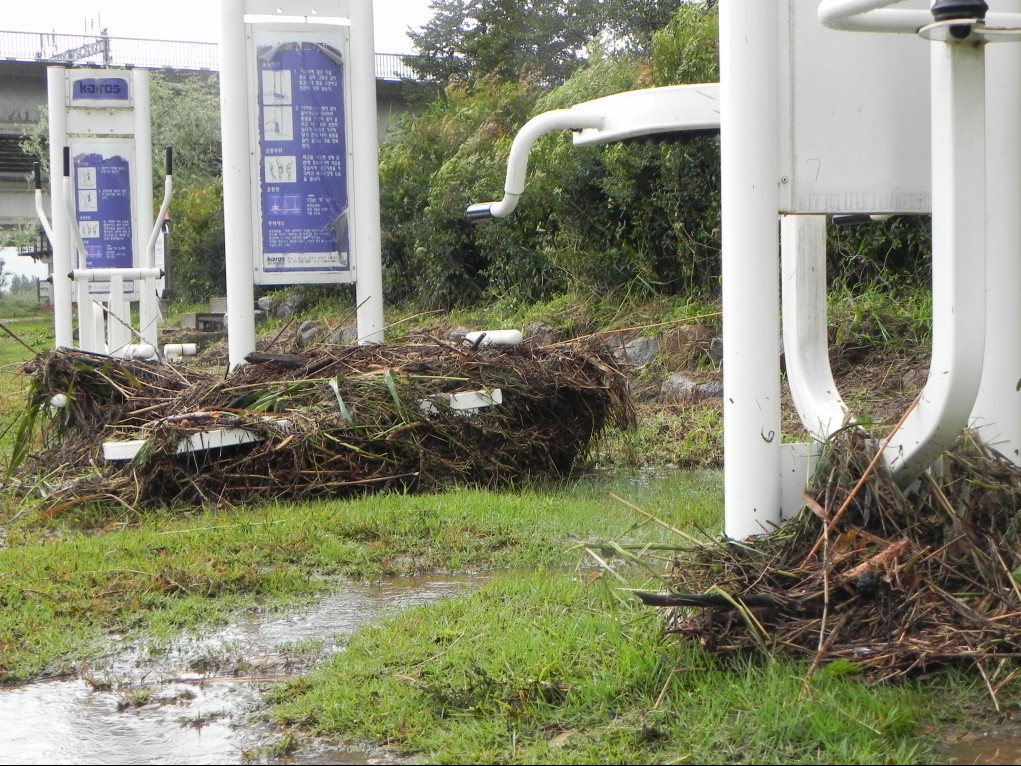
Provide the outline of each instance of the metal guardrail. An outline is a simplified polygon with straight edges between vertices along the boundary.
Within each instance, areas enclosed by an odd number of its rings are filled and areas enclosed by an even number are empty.
[[[218,47],[216,43],[159,40],[85,35],[0,31],[0,59],[36,62],[96,64],[106,66],[130,66],[149,69],[218,70]],[[418,75],[405,63],[406,55],[391,53],[375,53],[376,78],[384,80],[420,79]]]

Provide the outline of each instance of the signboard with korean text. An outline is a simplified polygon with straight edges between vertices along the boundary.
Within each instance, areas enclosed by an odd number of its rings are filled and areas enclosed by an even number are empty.
[[[85,251],[84,264],[72,254],[72,268],[132,268],[137,266],[138,238],[134,205],[135,168],[134,101],[129,73],[118,70],[69,70],[67,81],[68,135],[72,163],[71,172],[72,196],[78,228]],[[109,281],[89,282],[89,295],[100,296],[109,294]],[[124,280],[124,295],[131,300],[137,299],[133,280]]]
[[[72,141],[72,182],[78,227],[86,253],[86,263],[78,266],[86,268],[132,268],[134,264],[132,197],[131,141],[106,140]],[[108,282],[90,283],[90,295],[108,293]],[[125,293],[131,293],[130,279],[125,286]]]
[[[255,281],[260,284],[342,283],[355,281],[350,229],[353,203],[348,169],[351,154],[348,106],[349,74],[346,53],[349,47],[347,27],[339,27],[310,31],[277,27],[253,30],[250,39],[250,57],[253,62],[255,99],[250,100],[257,112],[250,123],[257,132],[253,145],[258,147],[253,168],[254,187],[253,200],[256,250]]]

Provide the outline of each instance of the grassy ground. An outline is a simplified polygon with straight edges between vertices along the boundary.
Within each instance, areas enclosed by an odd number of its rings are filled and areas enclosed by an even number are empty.
[[[110,650],[110,634],[134,637],[160,651],[182,632],[229,620],[241,609],[295,604],[349,580],[432,571],[499,573],[481,591],[413,610],[353,635],[346,649],[317,670],[272,689],[266,711],[286,726],[281,750],[315,735],[339,742],[381,745],[429,763],[940,763],[940,731],[969,719],[991,721],[992,707],[980,678],[961,672],[877,687],[865,684],[850,665],[826,668],[808,680],[807,664],[758,657],[724,665],[699,647],[665,636],[661,614],[640,605],[628,590],[655,587],[684,539],[669,528],[697,536],[718,534],[722,526],[722,474],[716,469],[677,471],[666,464],[714,466],[719,462],[719,405],[666,408],[651,402],[642,406],[642,427],[634,435],[612,434],[596,453],[596,472],[570,482],[497,493],[461,488],[430,495],[385,495],[345,501],[151,513],[109,504],[81,506],[48,516],[8,489],[0,516],[0,679],[10,682],[79,671]],[[920,362],[893,346],[880,356],[873,340],[900,320],[917,333],[919,318],[904,315],[904,300],[874,307],[856,325],[848,318],[834,364],[865,389],[891,370]],[[663,305],[633,313],[602,310],[618,326],[652,325],[670,318],[711,314],[701,307]],[[0,341],[8,372],[30,352],[12,339]],[[593,327],[574,304],[550,307],[575,328]],[[1001,693],[1002,711],[1018,707],[1008,688]],[[19,406],[14,394],[3,403],[9,418]],[[451,317],[452,323],[471,324],[477,317]]]

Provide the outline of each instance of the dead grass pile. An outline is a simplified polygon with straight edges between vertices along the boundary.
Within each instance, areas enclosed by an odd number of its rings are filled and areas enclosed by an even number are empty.
[[[763,652],[812,658],[812,669],[835,660],[848,660],[875,681],[962,663],[975,663],[993,695],[1020,672],[1021,649],[1021,470],[967,434],[942,458],[937,470],[923,476],[910,492],[902,492],[881,465],[874,442],[857,429],[840,436],[829,449],[801,513],[768,536],[741,541],[723,541],[696,548],[673,563],[667,593],[638,593],[644,603],[668,608],[668,631],[700,642],[717,654]]]
[[[65,348],[38,357],[23,368],[31,380],[30,407],[18,439],[23,485],[51,487],[53,500],[62,506],[95,497],[112,497],[132,507],[155,506],[235,505],[278,499],[333,497],[382,488],[423,491],[459,483],[495,487],[532,477],[566,476],[609,423],[629,428],[634,418],[624,376],[603,346],[578,344],[471,348],[424,337],[402,345],[340,346],[319,345],[304,355],[255,353],[230,375],[219,377],[170,365],[125,361]],[[104,459],[104,443],[133,441],[141,447],[133,459],[114,462]]]

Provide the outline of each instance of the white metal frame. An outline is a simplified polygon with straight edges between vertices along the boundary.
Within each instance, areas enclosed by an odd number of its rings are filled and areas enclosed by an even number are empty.
[[[818,21],[836,30],[917,34],[930,42],[930,87],[931,117],[931,210],[933,217],[933,346],[929,377],[919,397],[885,447],[884,460],[901,486],[911,485],[968,427],[1014,462],[1021,464],[1021,147],[1021,52],[1016,45],[998,46],[986,65],[986,43],[1021,41],[1021,1],[1006,0],[982,22],[934,21],[930,10],[888,8],[897,0],[823,0],[818,7]],[[778,81],[777,33],[781,0],[720,0],[720,84],[678,89],[676,100],[696,87],[717,97],[722,148],[725,510],[725,533],[734,539],[765,533],[782,520],[784,511],[797,510],[817,445],[781,445],[779,345],[782,315],[788,376],[797,409],[808,431],[821,443],[854,419],[832,379],[826,338],[825,219],[822,215],[783,215],[780,220],[782,261],[777,246],[777,219],[784,211],[779,188],[790,180],[778,168],[781,85]],[[569,128],[593,143],[613,139],[604,115],[620,114],[622,94],[533,118],[512,145],[504,200],[470,206],[472,219],[509,215],[523,190],[528,150],[542,131]],[[691,110],[681,109],[671,121],[654,111],[640,118],[655,130],[692,128],[696,121]]]
[[[153,227],[151,178],[152,172],[149,76],[146,70],[92,69],[84,70],[50,67],[47,72],[48,92],[52,224],[47,218],[41,199],[41,188],[36,191],[36,210],[53,250],[52,294],[56,347],[73,347],[73,305],[78,304],[79,347],[91,351],[146,359],[156,354],[160,313],[155,281],[162,275],[154,266],[154,242],[159,230]],[[119,140],[129,157],[132,266],[120,268],[89,268],[77,220],[70,144],[81,146],[99,145],[112,138]],[[76,80],[114,74],[131,83],[128,102],[97,100],[81,106],[71,105],[68,95]],[[173,184],[168,170],[160,221],[168,208]],[[131,324],[131,303],[136,297],[139,303],[139,327],[136,331]],[[131,280],[137,285],[131,296],[125,293],[125,280]],[[97,295],[89,286],[97,282],[104,283]],[[151,228],[146,249],[140,246]],[[57,172],[63,164],[64,174]]]

